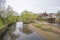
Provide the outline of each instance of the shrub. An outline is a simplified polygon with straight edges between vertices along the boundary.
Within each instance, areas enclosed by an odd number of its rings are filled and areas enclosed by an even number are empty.
[[[27,24],[28,23],[33,22],[31,21],[36,20],[36,15],[31,13],[32,12],[26,11],[24,11],[24,13],[23,11],[19,17],[19,20],[22,21]]]
[[[44,25],[37,23],[36,23],[33,25],[37,27],[40,28]]]
[[[41,18],[40,19],[40,20],[45,21],[48,19],[43,17]]]
[[[60,18],[57,18],[56,20],[57,21],[55,22],[60,24]]]

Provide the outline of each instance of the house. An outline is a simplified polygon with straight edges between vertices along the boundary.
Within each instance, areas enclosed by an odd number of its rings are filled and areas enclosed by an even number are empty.
[[[47,18],[48,16],[48,15],[46,11],[42,13],[40,13],[38,14],[37,19],[38,20]]]
[[[48,16],[48,18],[56,18],[56,14],[54,13],[49,13]]]
[[[40,13],[38,14],[38,18],[44,17],[48,17],[48,13],[47,15],[46,11],[42,13]]]
[[[56,18],[56,14],[54,13],[48,13],[45,11],[44,13],[40,13],[38,16],[38,19],[42,18],[46,18],[48,22],[54,22]]]
[[[55,22],[56,16],[56,14],[54,13],[49,13],[47,18],[49,23],[50,22],[52,22],[50,23]]]
[[[47,17],[48,15],[46,11],[40,15],[43,17]]]

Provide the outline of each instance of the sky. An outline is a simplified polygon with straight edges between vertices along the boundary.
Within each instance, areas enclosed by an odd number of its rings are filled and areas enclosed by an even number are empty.
[[[46,9],[47,13],[56,13],[59,9],[60,11],[60,0],[7,0],[7,3],[6,4],[11,6],[14,10],[18,12],[19,14],[25,10],[26,10],[36,13],[41,13],[39,12],[43,13]]]

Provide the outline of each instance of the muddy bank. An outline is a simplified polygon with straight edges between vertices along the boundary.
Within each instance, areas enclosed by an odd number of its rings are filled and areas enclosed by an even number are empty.
[[[9,28],[12,24],[13,23],[4,25],[4,29],[3,27],[0,31],[0,40],[3,40],[1,39],[5,37],[2,35],[5,35],[8,29],[8,26]]]

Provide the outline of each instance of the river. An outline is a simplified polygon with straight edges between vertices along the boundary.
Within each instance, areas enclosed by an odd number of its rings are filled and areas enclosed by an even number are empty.
[[[47,40],[44,38],[40,35],[34,30],[30,27],[29,27],[24,24],[22,23],[24,22],[17,22],[16,24],[12,25],[10,26],[12,27],[9,27],[5,35],[4,36],[3,40]],[[24,25],[25,25],[25,26],[24,27]]]
[[[60,24],[56,23],[51,23],[51,25],[58,27],[60,27]]]

